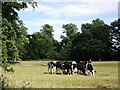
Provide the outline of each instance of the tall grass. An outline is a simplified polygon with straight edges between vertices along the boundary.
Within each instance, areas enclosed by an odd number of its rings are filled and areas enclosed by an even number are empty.
[[[14,67],[15,71],[14,73],[3,73],[3,74],[7,79],[7,87],[22,88],[20,87],[29,88],[117,88],[118,86],[118,63],[117,61],[105,62],[93,62],[93,64],[94,68],[97,72],[94,77],[92,76],[86,76],[78,74],[76,75],[69,75],[71,76],[65,75],[52,75],[48,73],[47,61],[48,62],[50,61],[48,60],[44,61],[23,61],[19,64],[15,65],[11,65]]]

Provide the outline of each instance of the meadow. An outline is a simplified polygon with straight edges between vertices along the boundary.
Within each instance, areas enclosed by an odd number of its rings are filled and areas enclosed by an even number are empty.
[[[1,70],[1,71],[5,78],[5,87],[14,88],[117,88],[118,86],[118,61],[103,61],[99,62],[99,61],[92,62],[95,70],[98,72],[94,74],[96,75],[94,76],[87,76],[79,74],[75,75],[59,75],[61,74],[53,75],[49,74],[48,71],[47,63],[52,60],[38,60],[36,61],[22,61],[18,64],[12,65],[15,71],[14,73],[5,73],[5,72]]]

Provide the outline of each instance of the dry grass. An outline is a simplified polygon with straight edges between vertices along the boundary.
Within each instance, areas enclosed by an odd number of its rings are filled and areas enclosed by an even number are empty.
[[[42,61],[41,60],[39,61],[23,61],[19,64],[15,65],[11,65],[14,67],[15,71],[14,73],[4,73],[3,71],[3,75],[8,78],[6,79],[8,87],[12,87],[19,88],[23,87],[36,88],[117,88],[118,86],[118,63],[117,61],[101,62],[93,62],[93,65],[95,69],[97,72],[94,77],[90,76],[86,76],[78,74],[79,75],[69,75],[71,76],[65,75],[54,75],[48,74],[47,62],[49,62],[48,60],[44,61],[46,60]]]

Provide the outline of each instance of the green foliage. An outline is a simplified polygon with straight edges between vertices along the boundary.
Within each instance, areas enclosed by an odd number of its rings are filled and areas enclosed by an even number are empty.
[[[30,55],[28,57],[28,59],[44,59],[45,58],[50,59],[54,59],[56,56],[56,50],[55,52],[56,47],[54,46],[55,44],[55,40],[54,40],[52,32],[54,31],[52,27],[53,26],[48,25],[50,24],[46,24],[44,25],[43,25],[41,30],[40,31],[42,32],[37,32],[32,34],[32,36],[31,34],[29,38],[30,42],[27,46],[28,48],[27,47],[28,54],[26,55]]]
[[[9,68],[6,67],[10,67],[6,65],[8,65],[8,62],[12,61],[16,62],[18,60],[23,59],[25,54],[26,54],[26,49],[24,48],[25,44],[29,42],[27,36],[27,31],[26,33],[27,28],[23,26],[23,22],[19,19],[18,14],[18,10],[19,12],[22,8],[23,9],[27,8],[27,4],[26,4],[27,2],[23,3],[25,2],[2,2],[2,29],[1,27],[2,31],[2,39],[1,37],[2,41],[1,45],[2,47],[2,56],[1,61],[2,59],[1,63],[2,61],[1,67],[2,65],[3,69],[9,71],[9,69],[11,69],[12,71],[12,68],[7,69]],[[37,4],[32,1],[33,2],[29,2],[29,5],[30,3],[33,7]]]
[[[67,38],[68,37],[72,37],[72,35],[74,35],[78,30],[77,26],[74,24],[70,23],[70,24],[63,25],[62,28],[64,28],[63,34],[64,33],[66,33]]]
[[[18,14],[15,10],[19,11],[24,8],[28,8],[27,7],[26,3],[22,2],[24,3],[12,2],[7,3],[9,2],[2,2],[2,17],[7,19],[9,21],[13,23],[14,22],[16,22],[14,21],[20,19],[18,18]]]
[[[108,52],[110,50],[109,45],[110,47],[109,42],[109,31],[110,27],[103,22],[103,20],[98,19],[94,20],[93,20],[91,24],[87,23],[86,24],[82,24],[81,30],[82,28],[82,33],[80,34],[81,33],[76,34],[72,42],[73,42],[72,45],[73,50],[72,51],[70,57],[71,55],[71,58],[79,60],[81,59],[83,60],[87,60],[91,58],[91,59],[95,60],[99,60],[103,59],[103,57],[104,53]],[[104,58],[106,58],[105,56]]]
[[[30,43],[26,46],[27,48],[27,55],[29,55],[25,57],[28,59],[50,59],[67,60],[69,59],[74,60],[87,60],[91,58],[93,60],[108,60],[113,59],[112,56],[113,52],[112,54],[111,45],[112,45],[110,41],[110,32],[109,32],[111,28],[110,26],[104,23],[104,21],[97,18],[98,19],[93,20],[92,23],[90,23],[82,24],[82,25],[81,29],[82,33],[79,33],[76,25],[71,23],[69,24],[63,25],[62,28],[64,28],[63,34],[64,32],[65,34],[65,36],[61,35],[61,42],[56,41],[54,38],[52,33],[54,32],[53,27],[48,24],[43,25],[39,32],[33,34],[29,36]],[[107,55],[109,54],[110,56]]]
[[[54,32],[53,27],[53,26],[48,25],[50,24],[46,24],[42,26],[42,30],[41,28],[40,30],[43,35],[49,35],[47,36],[51,37],[54,35],[52,33]]]
[[[62,55],[63,59],[70,59],[70,54],[72,47],[72,41],[74,37],[78,30],[77,26],[74,24],[70,23],[70,24],[63,25],[62,28],[64,28],[63,34],[64,32],[66,35],[66,37],[61,35],[62,40],[61,43],[61,48],[60,53],[61,51],[61,57]]]
[[[14,29],[15,28],[13,28],[11,23],[6,20],[8,19],[3,18],[2,23],[2,48],[3,46],[2,53],[3,53],[2,57],[3,57],[2,61],[12,60],[15,61],[19,59],[18,54],[18,50],[15,44],[16,43],[15,39],[16,33]]]
[[[27,3],[29,3],[33,8],[37,7],[37,3],[32,0],[28,1],[30,2],[2,2],[2,18],[5,18],[12,23],[16,23],[16,21],[20,22],[18,15],[18,12],[16,11],[21,11],[19,10],[27,8]]]
[[[112,22],[110,26],[111,26],[110,33],[110,37],[111,47],[113,52],[113,56],[117,59],[119,60],[120,58],[119,59],[120,53],[120,30],[119,26],[120,22],[120,18],[117,19],[119,20],[114,20],[116,21]]]

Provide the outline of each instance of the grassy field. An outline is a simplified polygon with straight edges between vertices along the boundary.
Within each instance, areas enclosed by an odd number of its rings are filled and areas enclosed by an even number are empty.
[[[23,61],[20,63],[15,65],[11,65],[14,67],[15,71],[14,73],[6,73],[2,72],[5,77],[6,85],[6,86],[11,87],[19,88],[23,87],[28,88],[117,88],[118,86],[118,62],[116,61],[111,61],[97,62],[93,62],[93,64],[94,68],[97,72],[94,77],[92,76],[86,76],[78,74],[76,75],[69,75],[71,76],[65,75],[54,75],[48,74],[47,62],[49,62],[49,60],[45,60],[47,61]]]

